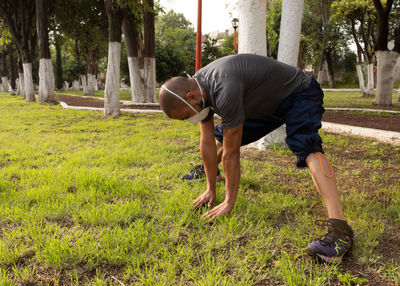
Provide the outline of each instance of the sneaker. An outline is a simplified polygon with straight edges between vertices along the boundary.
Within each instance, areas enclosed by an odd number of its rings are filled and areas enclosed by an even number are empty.
[[[202,164],[194,167],[190,172],[190,173],[185,175],[181,177],[182,180],[190,182],[199,181],[203,181],[206,179],[206,175],[204,167],[204,165]],[[217,176],[216,180],[217,182],[222,180],[222,176],[221,176],[219,168],[217,168]]]
[[[328,233],[319,240],[311,242],[306,249],[307,253],[313,256],[317,256],[324,261],[330,263],[340,263],[343,257],[351,248],[353,244],[354,238],[354,234],[352,228],[348,225],[346,221],[339,220],[335,219],[330,219],[327,221],[321,221],[328,226]]]

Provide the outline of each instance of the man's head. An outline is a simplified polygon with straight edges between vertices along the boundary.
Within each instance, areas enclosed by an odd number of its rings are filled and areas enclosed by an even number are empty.
[[[171,118],[183,120],[199,114],[202,111],[206,111],[204,108],[204,102],[203,91],[197,81],[193,78],[188,79],[183,77],[173,77],[162,85],[159,91],[159,101],[161,108],[166,115]]]

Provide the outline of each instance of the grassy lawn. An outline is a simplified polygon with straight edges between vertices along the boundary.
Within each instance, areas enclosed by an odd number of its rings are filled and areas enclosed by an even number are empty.
[[[320,263],[305,254],[304,249],[310,241],[324,234],[325,229],[315,224],[315,220],[325,218],[326,214],[320,198],[314,189],[308,170],[295,168],[295,158],[286,149],[274,148],[264,151],[244,149],[241,155],[242,178],[237,202],[233,213],[211,224],[203,222],[199,219],[205,209],[195,212],[190,209],[190,202],[205,190],[205,182],[191,185],[182,182],[179,177],[191,168],[190,162],[199,162],[199,128],[184,122],[169,120],[163,115],[141,115],[125,114],[116,118],[105,118],[101,113],[64,110],[60,106],[25,102],[22,98],[0,93],[0,285],[394,285],[400,283],[400,148],[365,140],[322,133],[325,149],[336,170],[346,215],[356,234],[356,240],[352,253],[342,264],[334,266]],[[218,184],[218,203],[223,200],[224,184]]]
[[[131,95],[128,90],[126,90],[120,89],[120,100],[131,100]],[[57,92],[59,93],[66,94],[78,95],[83,96],[83,91],[77,91],[70,89],[71,90]],[[100,90],[94,93],[96,94],[93,95],[91,96],[104,98],[104,90]]]
[[[389,107],[376,105],[373,105],[374,97],[367,97],[369,98],[362,97],[360,92],[324,92],[324,107],[335,107],[358,108],[379,109],[400,110],[400,102],[397,101],[398,95],[394,92],[392,100],[393,106]]]

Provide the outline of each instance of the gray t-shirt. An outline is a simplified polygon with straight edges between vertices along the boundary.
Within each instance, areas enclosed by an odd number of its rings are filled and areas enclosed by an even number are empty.
[[[227,129],[235,127],[242,123],[245,119],[268,115],[272,115],[283,101],[286,98],[294,92],[295,92],[310,85],[311,78],[299,69],[295,67],[276,61],[267,57],[251,54],[240,54],[223,57],[200,69],[195,75],[200,84],[206,91],[208,96],[207,101],[207,106],[211,106],[215,112],[222,117],[222,126]],[[212,114],[210,113],[205,122],[211,119]]]

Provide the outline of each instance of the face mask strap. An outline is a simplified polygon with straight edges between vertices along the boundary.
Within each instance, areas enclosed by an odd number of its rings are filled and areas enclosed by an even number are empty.
[[[187,105],[194,111],[197,113],[200,113],[192,107],[189,103],[177,94],[174,92],[170,90],[166,87],[163,84],[161,87],[168,91],[168,92],[172,94],[182,101]],[[203,107],[204,105],[204,100],[203,102]]]
[[[200,85],[197,79],[198,78],[194,78],[196,83],[197,83],[198,87],[200,91],[202,101],[203,105],[203,110],[205,107],[205,103],[203,97],[203,93]]]

